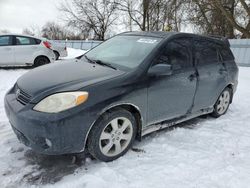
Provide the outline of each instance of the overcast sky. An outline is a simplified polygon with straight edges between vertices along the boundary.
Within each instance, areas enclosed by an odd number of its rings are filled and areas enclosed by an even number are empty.
[[[48,21],[55,21],[61,23],[63,22],[60,18],[61,13],[57,10],[58,5],[64,0],[0,0],[0,30],[5,29],[12,31],[10,32],[21,33],[23,29],[24,28],[25,28],[33,26],[37,27],[41,27]]]
[[[60,24],[64,24],[61,18],[63,14],[59,11],[57,7],[59,7],[60,3],[66,0],[0,0],[0,31],[5,29],[11,32],[16,33],[22,33],[23,28],[40,28],[48,21],[54,21]],[[189,25],[182,27],[182,31],[188,32],[192,31]],[[121,29],[117,29],[117,31],[121,32]]]

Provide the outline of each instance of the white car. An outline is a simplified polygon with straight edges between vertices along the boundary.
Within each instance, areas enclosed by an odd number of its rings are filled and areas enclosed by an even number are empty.
[[[50,41],[52,45],[52,47],[51,47],[55,55],[55,59],[58,60],[60,56],[61,57],[66,57],[68,56],[67,47],[61,44],[53,43],[55,42]]]
[[[51,47],[51,43],[48,41],[37,38],[32,36],[23,35],[7,34],[3,34],[5,35],[0,35],[0,67],[13,66],[33,66],[35,67],[50,63],[53,63],[55,60],[55,55]]]

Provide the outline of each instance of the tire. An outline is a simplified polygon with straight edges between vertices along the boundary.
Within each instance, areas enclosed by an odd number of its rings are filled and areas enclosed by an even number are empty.
[[[131,147],[135,139],[136,134],[137,130],[137,126],[135,118],[129,111],[122,109],[118,109],[113,111],[105,113],[95,124],[90,132],[88,139],[88,150],[91,155],[95,158],[101,161],[108,162],[112,161],[120,157],[126,153]]]
[[[53,51],[55,55],[55,59],[58,60],[60,56],[60,55],[57,51]]]
[[[232,92],[230,88],[225,88],[222,93],[221,93],[214,106],[214,110],[211,115],[216,118],[217,118],[223,115],[227,112],[228,108],[229,108],[232,97]]]
[[[37,67],[48,64],[49,63],[50,63],[49,59],[46,57],[37,57],[34,62],[34,67]]]

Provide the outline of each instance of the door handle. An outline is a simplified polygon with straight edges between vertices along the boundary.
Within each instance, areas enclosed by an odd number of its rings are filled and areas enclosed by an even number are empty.
[[[195,73],[191,74],[188,78],[190,81],[192,81],[198,76],[196,75],[198,74]]]
[[[222,74],[226,73],[228,71],[226,69],[222,68],[220,70],[219,68],[219,73]]]

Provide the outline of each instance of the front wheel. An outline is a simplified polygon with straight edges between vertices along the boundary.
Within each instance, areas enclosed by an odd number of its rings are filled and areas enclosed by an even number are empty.
[[[225,114],[227,111],[229,107],[232,95],[232,93],[230,89],[228,88],[226,88],[221,94],[218,99],[214,106],[214,110],[212,114],[212,116],[218,118],[216,117],[220,117],[220,116]]]
[[[129,112],[123,109],[119,109],[114,111],[105,113],[96,123],[92,129],[89,136],[88,141],[88,149],[91,155],[97,159],[103,161],[107,162],[112,161],[118,158],[126,153],[130,148],[132,144],[135,139],[137,129],[135,117]]]

